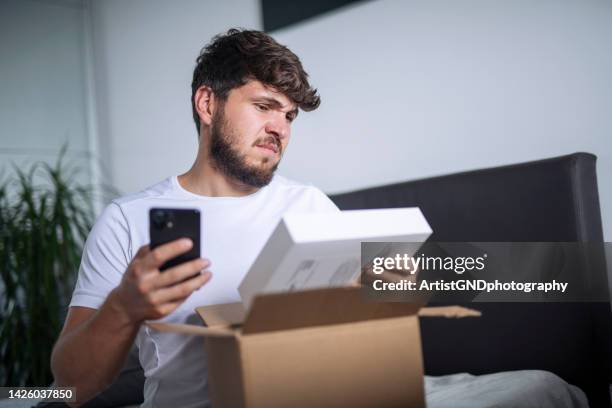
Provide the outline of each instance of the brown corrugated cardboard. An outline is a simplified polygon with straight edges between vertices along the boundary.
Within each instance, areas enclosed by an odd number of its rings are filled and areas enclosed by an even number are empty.
[[[257,296],[246,314],[240,303],[203,307],[196,309],[208,327],[149,322],[149,326],[159,330],[206,336],[210,390],[214,407],[319,407],[342,406],[360,407],[385,406],[424,406],[423,368],[418,314],[458,317],[472,315],[463,308],[423,311],[419,305],[404,303],[372,303],[362,301],[359,288],[347,287]]]

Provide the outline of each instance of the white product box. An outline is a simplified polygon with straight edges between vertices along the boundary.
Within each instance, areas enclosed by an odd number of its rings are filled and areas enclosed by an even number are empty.
[[[361,242],[397,242],[420,243],[403,247],[402,252],[412,255],[430,235],[432,231],[419,208],[392,208],[319,213],[297,213],[284,215],[239,286],[239,290],[244,306],[248,309],[255,295],[266,293],[299,291],[305,289],[349,286],[359,277],[361,262]],[[370,259],[378,254],[364,254],[364,259]]]

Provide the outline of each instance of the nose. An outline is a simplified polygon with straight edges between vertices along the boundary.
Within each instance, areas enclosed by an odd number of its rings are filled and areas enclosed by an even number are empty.
[[[272,134],[282,141],[290,136],[290,123],[286,120],[284,112],[280,115],[275,115],[267,121],[265,129],[267,134]]]

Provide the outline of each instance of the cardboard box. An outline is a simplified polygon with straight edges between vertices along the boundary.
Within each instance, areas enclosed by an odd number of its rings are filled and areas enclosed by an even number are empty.
[[[366,407],[425,406],[422,356],[418,315],[420,305],[405,303],[372,303],[363,301],[358,287],[311,290],[292,293],[269,294],[257,296],[246,314],[242,303],[201,307],[196,310],[208,327],[189,325],[148,322],[149,326],[158,330],[205,336],[209,368],[209,380],[212,403],[216,407]],[[433,316],[459,317],[475,314],[462,308],[428,309],[426,315]]]
[[[409,243],[400,252],[412,255],[429,236],[432,231],[419,208],[393,208],[316,213],[287,213],[280,221],[239,286],[239,291],[243,302],[248,308],[254,296],[263,293],[288,292],[307,289],[348,286],[352,282],[356,281],[361,271],[361,242],[400,242]]]

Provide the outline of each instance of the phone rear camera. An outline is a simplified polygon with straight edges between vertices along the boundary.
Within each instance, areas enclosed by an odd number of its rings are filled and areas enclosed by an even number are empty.
[[[151,220],[154,227],[158,229],[163,229],[166,225],[168,221],[168,215],[165,211],[161,210],[155,210],[151,215]]]

